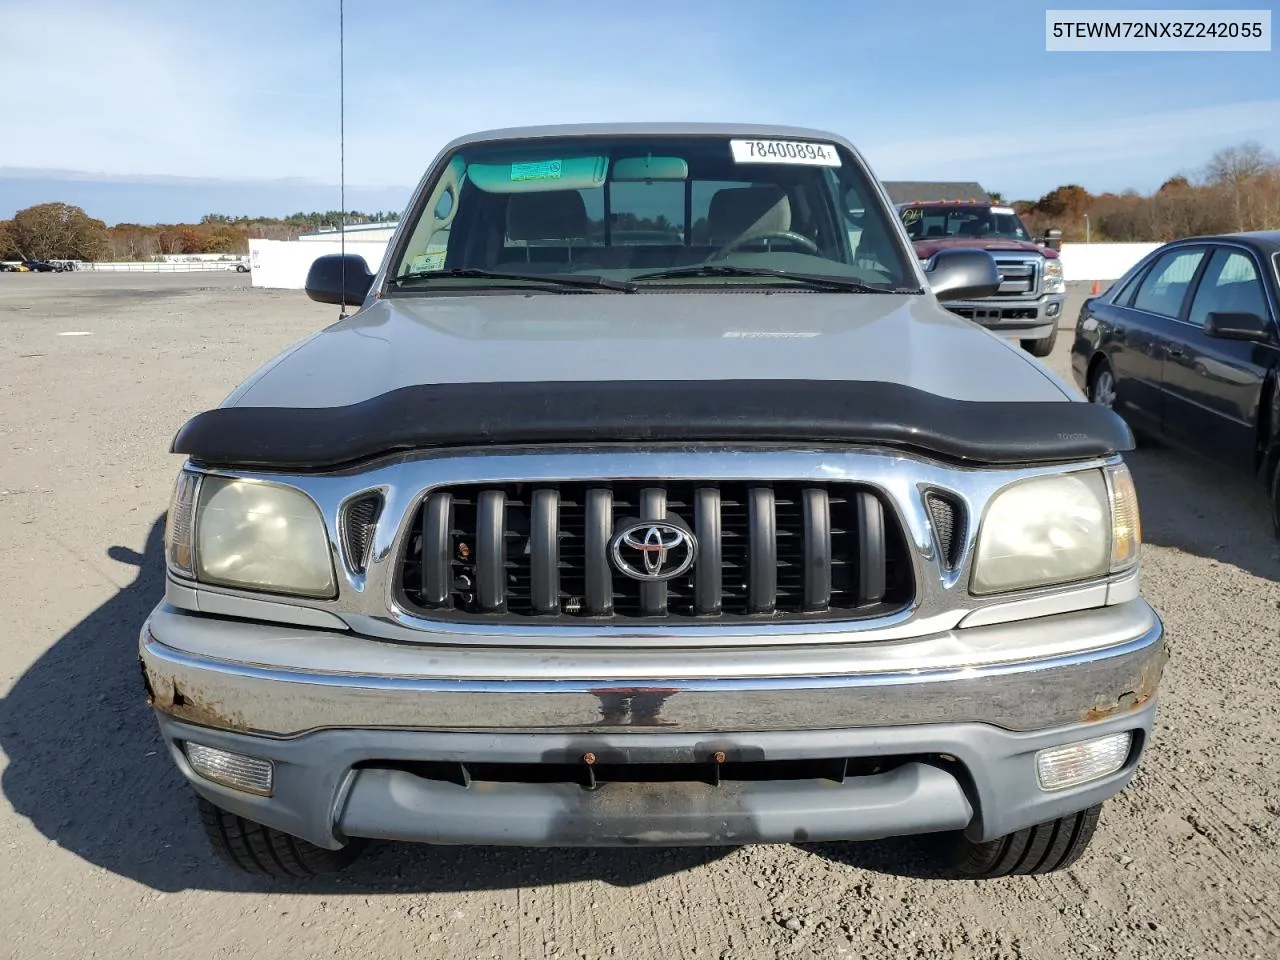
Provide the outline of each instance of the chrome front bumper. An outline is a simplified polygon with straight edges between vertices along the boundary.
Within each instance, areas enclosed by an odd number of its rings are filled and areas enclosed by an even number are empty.
[[[947,309],[967,318],[996,333],[1020,339],[1039,339],[1049,336],[1062,321],[1066,294],[1045,294],[1037,299],[1020,301],[1003,298],[983,301],[956,301],[945,304]]]
[[[171,756],[197,794],[245,817],[334,849],[354,836],[432,843],[543,845],[725,844],[865,839],[961,829],[986,840],[1098,804],[1130,783],[1153,726],[1157,688],[1167,655],[1160,621],[1142,599],[1111,606],[1010,623],[950,630],[909,641],[742,649],[662,648],[548,650],[400,644],[334,632],[211,618],[160,605],[141,633],[141,655],[148,691]],[[886,769],[837,781],[823,778],[745,782],[610,782],[593,791],[571,782],[446,782],[421,772],[421,764],[583,765],[589,755],[606,764],[710,764],[847,758],[887,762]],[[1036,784],[1035,757],[1039,750],[1122,731],[1134,738],[1125,766],[1103,778],[1063,790],[1045,791]],[[271,796],[256,796],[199,777],[184,755],[187,742],[272,761],[276,778]]]
[[[154,610],[141,634],[141,660],[154,708],[176,720],[231,731],[283,739],[322,729],[391,728],[463,732],[614,731],[690,733],[825,730],[935,723],[982,723],[1012,731],[1031,731],[1101,719],[1136,709],[1153,700],[1167,654],[1160,620],[1141,598],[1112,606],[994,625],[955,629],[893,643],[760,647],[749,650],[656,648],[554,650],[398,644],[344,633],[198,616],[162,604]]]

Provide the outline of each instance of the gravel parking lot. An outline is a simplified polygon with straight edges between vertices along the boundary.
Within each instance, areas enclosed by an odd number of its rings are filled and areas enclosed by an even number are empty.
[[[336,319],[337,309],[310,303],[300,292],[253,290],[239,274],[3,274],[0,278],[0,585],[4,619],[0,677],[0,958],[388,957],[740,958],[753,957],[1276,957],[1280,949],[1280,559],[1261,490],[1165,449],[1141,449],[1131,457],[1145,517],[1145,594],[1165,619],[1172,646],[1155,743],[1132,789],[1107,805],[1092,851],[1075,868],[1044,878],[962,883],[933,880],[916,843],[770,846],[733,849],[559,851],[391,846],[378,849],[340,879],[303,883],[262,883],[222,867],[207,851],[190,796],[162,748],[143,696],[135,657],[136,631],[162,591],[161,521],[179,460],[166,449],[186,418],[219,402],[235,384],[282,347]],[[1070,336],[1063,336],[1050,365],[1065,375]],[[1065,320],[1073,323],[1083,290],[1076,290]]]

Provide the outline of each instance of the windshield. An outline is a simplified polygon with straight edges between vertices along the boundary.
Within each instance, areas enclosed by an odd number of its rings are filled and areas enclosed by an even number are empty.
[[[780,273],[848,279],[848,290],[918,288],[890,217],[851,153],[830,143],[739,139],[713,136],[649,137],[576,137],[483,143],[453,154],[412,223],[406,244],[389,272],[393,290],[417,293],[476,288],[528,288],[535,276],[539,288],[567,292],[660,286],[788,285],[795,282]],[[570,282],[583,277],[606,283]]]
[[[1029,240],[1031,236],[1012,208],[981,206],[939,205],[905,206],[900,212],[910,240],[956,237],[979,237]]]

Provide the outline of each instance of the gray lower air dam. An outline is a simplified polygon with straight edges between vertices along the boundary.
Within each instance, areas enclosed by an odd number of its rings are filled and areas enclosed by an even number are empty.
[[[349,406],[292,408],[227,406],[205,412],[188,421],[176,436],[170,449],[209,466],[300,468],[335,467],[406,449],[554,443],[773,442],[875,443],[908,448],[955,461],[982,464],[1018,464],[1098,457],[1133,449],[1133,437],[1125,423],[1109,409],[1080,401],[957,401],[893,382],[769,380],[661,381],[657,380],[430,384],[400,388]]]
[[[961,786],[948,771],[912,761],[885,773],[847,778],[842,784],[831,780],[725,782],[715,787],[701,783],[606,783],[591,791],[572,783],[487,783],[483,790],[423,778],[396,769],[363,769],[357,772],[337,824],[345,836],[443,844],[493,844],[535,846],[734,845],[755,842],[808,842],[881,839],[910,834],[964,829],[972,819],[973,810]]]

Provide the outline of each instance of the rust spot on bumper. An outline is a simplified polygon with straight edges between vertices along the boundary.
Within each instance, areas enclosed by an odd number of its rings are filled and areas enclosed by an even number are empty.
[[[248,731],[249,727],[239,715],[225,712],[219,705],[206,699],[198,690],[176,688],[173,703],[165,711],[176,718],[197,725],[235,731]]]
[[[147,701],[154,709],[189,723],[226,730],[248,731],[249,727],[240,715],[222,710],[218,704],[207,699],[198,688],[179,685],[174,677],[165,675],[148,668],[144,665],[145,680],[148,691]]]
[[[1168,647],[1162,644],[1158,653],[1144,661],[1141,665],[1133,688],[1125,691],[1113,699],[1106,702],[1095,701],[1094,705],[1083,712],[1080,718],[1086,722],[1094,722],[1106,719],[1116,715],[1141,709],[1156,696],[1163,669],[1169,658]]]

